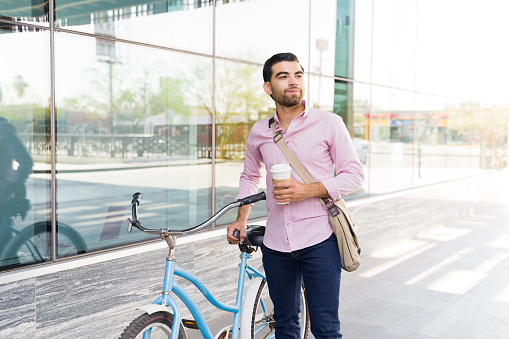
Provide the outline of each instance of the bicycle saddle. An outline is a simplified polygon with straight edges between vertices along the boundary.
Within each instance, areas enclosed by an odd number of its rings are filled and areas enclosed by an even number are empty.
[[[261,247],[263,243],[263,239],[265,231],[265,226],[258,226],[252,225],[254,226],[248,226],[247,230],[246,231],[246,235],[244,241],[245,244],[252,246],[257,246]]]

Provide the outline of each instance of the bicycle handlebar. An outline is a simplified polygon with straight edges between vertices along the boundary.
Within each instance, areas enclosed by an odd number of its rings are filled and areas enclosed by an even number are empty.
[[[261,200],[266,200],[266,196],[265,192],[262,192],[260,193],[246,197],[242,199],[237,200],[242,202],[241,203],[239,207],[242,206],[255,203]]]
[[[153,234],[159,234],[161,237],[190,234],[199,231],[211,225],[212,224],[230,209],[239,207],[257,202],[262,200],[266,200],[266,194],[263,192],[240,199],[225,206],[207,220],[201,224],[181,231],[172,231],[170,228],[154,229],[147,228],[143,226],[138,219],[138,207],[142,197],[141,193],[137,192],[133,196],[131,203],[132,211],[132,220],[128,217],[127,227],[127,231],[131,232],[133,226],[146,233]]]
[[[133,201],[132,199],[131,204],[136,203],[138,206],[139,204],[139,200],[141,200],[142,196],[140,192],[138,192],[133,195]]]

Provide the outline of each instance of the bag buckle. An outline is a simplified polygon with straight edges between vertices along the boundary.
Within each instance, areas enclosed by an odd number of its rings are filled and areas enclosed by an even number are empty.
[[[283,138],[281,131],[279,131],[274,135],[273,139],[276,144]]]
[[[329,199],[325,206],[331,216],[334,217],[338,216],[340,213],[339,208],[335,205],[333,200],[331,199]]]

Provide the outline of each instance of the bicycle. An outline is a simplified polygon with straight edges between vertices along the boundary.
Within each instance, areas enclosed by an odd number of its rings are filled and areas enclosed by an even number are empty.
[[[14,218],[19,217],[24,220],[31,207],[28,199],[15,198],[10,200],[0,208],[0,270],[29,264],[46,262],[51,259],[52,238],[51,221],[43,221],[37,222],[24,228],[20,231],[15,228]],[[61,222],[57,222],[57,254],[58,258],[66,257],[74,255],[86,253],[88,250],[86,243],[82,236],[74,229],[70,226]]]
[[[127,231],[131,232],[133,226],[144,232],[158,235],[168,244],[169,250],[166,262],[162,295],[151,304],[143,306],[139,308],[143,313],[132,321],[121,334],[120,339],[142,339],[156,338],[187,339],[186,329],[200,330],[204,339],[221,339],[274,338],[274,328],[273,309],[268,293],[265,276],[260,272],[248,265],[247,261],[258,247],[262,246],[265,226],[249,226],[244,241],[238,244],[241,253],[240,258],[238,282],[235,305],[226,304],[218,300],[196,276],[189,272],[176,266],[175,260],[176,246],[176,237],[197,232],[211,225],[230,209],[257,202],[266,198],[265,193],[261,192],[226,205],[210,218],[201,224],[184,230],[173,231],[169,228],[151,229],[144,227],[138,219],[138,208],[142,193],[135,193],[131,202],[132,220],[128,217]],[[217,334],[213,336],[199,308],[190,296],[174,279],[175,274],[192,283],[212,305],[221,310],[233,313],[233,324],[221,329]],[[309,327],[309,318],[304,287],[301,294],[301,339],[307,338]],[[194,320],[182,319],[180,309],[173,295],[180,299],[190,312]],[[246,275],[250,282],[243,298],[243,294]],[[239,239],[239,231],[235,236]]]

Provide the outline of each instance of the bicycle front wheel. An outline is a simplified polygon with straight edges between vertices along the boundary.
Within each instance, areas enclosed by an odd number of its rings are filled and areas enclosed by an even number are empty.
[[[273,305],[269,295],[266,280],[262,280],[259,287],[252,313],[251,328],[251,338],[256,339],[267,338],[275,333],[275,322],[273,318]],[[301,306],[299,321],[301,334],[300,339],[306,339],[309,331],[309,318],[306,295],[304,287],[303,285],[301,292],[300,304]]]
[[[120,337],[120,339],[166,339],[171,337],[173,321],[173,315],[166,312],[157,312],[149,315],[146,312],[131,322],[123,332]],[[181,323],[179,331],[178,339],[188,339]]]

